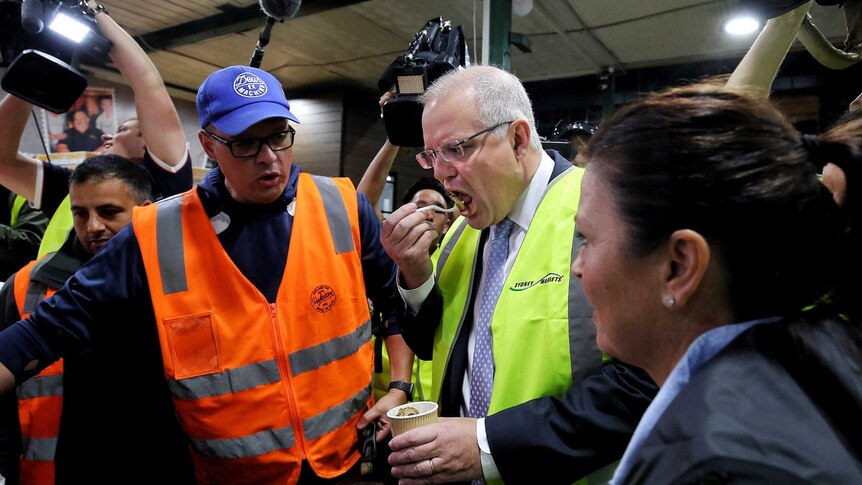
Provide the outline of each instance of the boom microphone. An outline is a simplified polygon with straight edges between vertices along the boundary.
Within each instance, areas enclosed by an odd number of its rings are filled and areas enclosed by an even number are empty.
[[[260,7],[267,16],[267,21],[259,36],[259,38],[248,65],[259,69],[264,53],[265,46],[270,42],[271,31],[275,21],[281,22],[287,19],[294,17],[298,11],[301,4],[301,0],[259,0]]]
[[[259,68],[261,64],[264,53],[264,49],[269,42],[272,28],[276,20],[274,17],[268,16],[266,23],[259,36],[259,38],[249,63],[249,67]]]
[[[281,21],[292,18],[297,14],[301,4],[301,0],[259,0],[260,7],[267,16],[275,19]]]

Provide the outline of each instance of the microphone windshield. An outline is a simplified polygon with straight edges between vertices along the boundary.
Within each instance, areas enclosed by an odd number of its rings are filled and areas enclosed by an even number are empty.
[[[283,20],[293,18],[299,10],[301,4],[301,0],[259,0],[260,6],[264,13],[268,16],[280,21]]]

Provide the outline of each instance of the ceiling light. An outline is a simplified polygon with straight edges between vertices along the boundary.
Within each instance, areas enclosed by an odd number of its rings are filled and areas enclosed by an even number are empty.
[[[749,16],[740,16],[729,19],[724,25],[722,29],[726,32],[733,35],[744,35],[752,33],[758,30],[761,24],[755,19]]]

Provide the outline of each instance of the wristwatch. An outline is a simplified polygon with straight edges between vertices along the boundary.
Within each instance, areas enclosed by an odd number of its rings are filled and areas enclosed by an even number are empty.
[[[413,396],[414,384],[409,382],[401,381],[391,381],[388,386],[388,390],[397,389],[402,391],[406,393],[407,397],[407,401],[410,402],[413,400]]]

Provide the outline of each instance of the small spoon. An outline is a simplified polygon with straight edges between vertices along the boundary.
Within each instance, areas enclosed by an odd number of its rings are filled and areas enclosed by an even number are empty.
[[[444,208],[437,205],[427,205],[417,209],[417,212],[432,210],[443,213],[452,213],[458,210],[456,205],[450,208]]]

